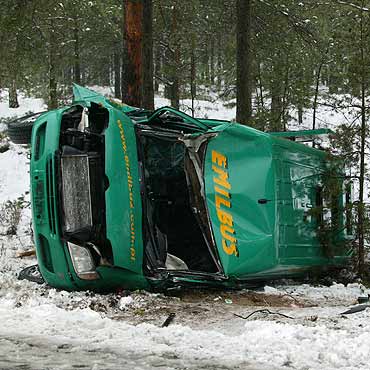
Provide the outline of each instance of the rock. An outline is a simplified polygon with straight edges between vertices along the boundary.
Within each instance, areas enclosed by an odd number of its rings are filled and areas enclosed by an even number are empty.
[[[10,146],[8,142],[7,141],[4,141],[0,142],[0,153],[4,153],[9,150]]]
[[[12,235],[16,235],[17,231],[17,227],[14,225],[13,225],[9,227],[8,228],[6,231],[5,235],[11,236]]]

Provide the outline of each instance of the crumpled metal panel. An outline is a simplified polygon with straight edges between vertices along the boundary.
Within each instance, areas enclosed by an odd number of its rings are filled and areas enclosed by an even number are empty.
[[[322,178],[327,162],[324,152],[282,139],[276,138],[248,127],[237,125],[232,125],[219,132],[217,137],[209,141],[205,164],[205,180],[207,203],[219,255],[226,275],[244,279],[253,276],[271,276],[272,273],[283,276],[292,271],[330,263],[325,255],[318,239],[317,224],[310,214],[309,210],[316,206],[316,189],[322,182]],[[343,251],[332,259],[331,263],[339,262]]]
[[[138,160],[136,145],[136,138],[132,121],[125,115],[117,110],[112,110],[110,113],[109,127],[105,131],[106,144],[105,149],[105,169],[109,184],[105,194],[106,204],[106,214],[107,236],[111,243],[113,252],[114,265],[138,273],[142,274],[143,254],[142,229],[142,210],[141,205]]]
[[[273,268],[277,263],[277,253],[275,247],[275,224],[276,220],[275,203],[275,193],[276,193],[272,152],[269,135],[240,125],[231,125],[208,143],[205,165],[205,182],[207,203],[216,242],[223,267],[226,275],[242,276],[259,272]],[[258,200],[266,200],[262,205]]]

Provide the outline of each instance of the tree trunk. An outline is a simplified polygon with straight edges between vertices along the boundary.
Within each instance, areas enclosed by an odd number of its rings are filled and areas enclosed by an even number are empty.
[[[283,131],[283,120],[284,108],[283,104],[284,88],[284,81],[286,77],[285,63],[282,59],[281,51],[279,50],[274,53],[273,59],[271,85],[270,84],[271,102],[270,120],[269,127],[269,131]]]
[[[71,66],[66,66],[63,70],[62,78],[63,84],[67,86],[71,86],[73,80],[72,78],[73,68],[69,67]]]
[[[222,84],[221,76],[223,76],[222,54],[222,37],[220,33],[218,33],[217,46],[217,89],[220,90],[221,90]]]
[[[283,111],[282,103],[282,99],[281,84],[279,79],[275,78],[272,82],[271,93],[271,119],[270,130],[273,131],[281,131],[282,129],[282,109]]]
[[[171,99],[172,93],[172,86],[168,84],[165,84],[164,89],[164,97],[167,99]]]
[[[171,106],[175,108],[175,109],[179,109],[180,91],[179,93],[180,85],[180,80],[179,76],[180,70],[180,64],[181,60],[180,57],[180,43],[177,26],[178,20],[178,14],[177,3],[173,7],[172,18],[172,22],[171,29],[173,37],[173,41],[172,39],[174,49],[173,64],[171,80],[172,80],[172,84],[170,89],[171,93]]]
[[[101,85],[104,86],[110,86],[111,84],[111,66],[112,62],[110,57],[108,56],[103,59],[103,61],[102,66],[99,72],[99,80]]]
[[[77,20],[75,20],[74,35],[75,42],[74,43],[74,82],[78,84],[81,84],[81,73],[80,58],[80,54],[79,31],[78,24]]]
[[[116,46],[114,52],[113,58],[114,70],[114,94],[115,98],[121,99],[121,60],[118,46]]]
[[[171,87],[171,106],[176,109],[180,109],[179,108],[180,102],[179,104],[180,96],[179,92],[180,86],[179,78],[178,74],[178,70],[173,77],[173,81]],[[180,51],[178,47],[176,47],[175,54],[175,64],[176,62],[180,63]],[[177,71],[177,66],[175,68]]]
[[[161,50],[158,44],[157,43],[154,53],[155,53],[154,78],[154,91],[157,92],[159,91],[159,79],[161,76]]]
[[[214,44],[215,44],[213,36],[210,41],[210,81],[211,85],[213,85],[215,80],[215,49]]]
[[[289,81],[289,59],[288,56],[285,65],[285,69],[284,88],[282,102],[282,113],[281,113],[283,124],[283,130],[286,131],[287,129],[287,123],[288,119],[287,114],[287,108],[289,104],[289,91],[288,87]]]
[[[324,54],[323,55],[319,65],[318,66],[315,78],[315,89],[313,103],[313,114],[312,129],[315,130],[316,128],[316,121],[317,109],[319,93],[319,88],[320,82],[322,78],[322,72],[326,58],[327,55],[329,51],[329,45],[328,45]],[[313,139],[312,146],[315,147],[315,142]]]
[[[13,78],[10,85],[9,90],[9,108],[17,108],[19,107],[17,91],[16,79],[14,78]]]
[[[142,104],[142,47],[143,29],[142,24],[143,2],[139,0],[124,0],[124,23],[123,32],[124,38],[123,69],[122,92],[122,101],[129,105],[140,107]]]
[[[153,77],[153,9],[152,0],[143,0],[143,52],[142,56],[143,60],[143,68],[142,75],[143,79],[142,88],[142,106],[147,109],[154,110],[154,100]]]
[[[81,69],[81,81],[82,81],[86,84],[87,82],[88,74],[86,66],[83,66],[82,64]]]
[[[251,73],[252,65],[251,42],[251,0],[237,0],[237,81],[236,85],[237,97],[236,118],[237,122],[248,125],[251,125],[252,109],[252,99],[251,95],[252,89],[252,82]]]
[[[298,105],[297,109],[298,111],[298,121],[299,127],[300,129],[303,123],[303,107],[301,102],[299,102]]]
[[[316,75],[315,78],[315,88],[313,104],[313,114],[312,129],[315,130],[316,128],[316,118],[317,108],[317,104],[319,93],[319,87],[321,76],[322,69],[326,58],[325,58],[327,54],[329,49],[327,47],[327,49],[317,69]]]
[[[323,63],[320,63],[320,64],[315,77],[315,89],[313,103],[313,114],[312,129],[315,130],[316,128],[316,121],[317,105],[319,90],[319,86],[321,70]]]
[[[257,65],[258,67],[258,88],[257,97],[259,91],[259,104],[261,109],[264,109],[264,102],[263,89],[262,76],[261,65],[258,61]]]
[[[204,52],[205,52],[204,56],[205,74],[205,84],[206,86],[209,85],[210,79],[210,73],[209,56],[209,47],[208,42],[207,40],[204,46]]]
[[[195,36],[196,35],[192,34],[191,46],[191,50],[190,71],[190,83],[191,101],[192,107],[191,106],[192,113],[193,118],[195,115],[194,101],[196,97],[196,70],[195,49]]]
[[[48,109],[52,110],[57,108],[58,104],[57,93],[57,87],[56,64],[56,46],[55,33],[53,29],[51,29],[49,40],[48,54],[49,72],[49,90]]]

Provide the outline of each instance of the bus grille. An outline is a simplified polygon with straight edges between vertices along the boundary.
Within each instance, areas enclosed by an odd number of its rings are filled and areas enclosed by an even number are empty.
[[[51,233],[55,235],[56,233],[56,221],[55,198],[54,186],[53,165],[53,159],[51,155],[47,158],[46,167],[46,187],[47,197],[46,195],[47,202],[48,216],[49,225]]]

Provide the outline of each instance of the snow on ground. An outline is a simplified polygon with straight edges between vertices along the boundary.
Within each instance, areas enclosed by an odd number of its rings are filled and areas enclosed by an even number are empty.
[[[25,194],[29,189],[29,176],[27,176],[29,172],[28,168],[29,160],[27,157],[27,149],[11,144],[10,143],[11,149],[1,154],[0,159],[1,178],[0,185],[0,204],[8,200],[13,200],[22,194]],[[19,181],[13,181],[16,177]]]
[[[30,112],[40,112],[46,110],[46,106],[42,98],[34,98],[27,96],[21,92],[18,96],[19,108],[9,108],[8,103],[8,94],[7,90],[0,90],[0,119],[5,118],[12,118],[19,117],[26,114]]]
[[[315,300],[323,300],[338,305],[338,303],[347,304],[351,302],[355,302],[358,297],[366,296],[370,293],[370,289],[365,288],[363,285],[357,283],[349,284],[346,287],[342,284],[335,283],[328,287],[321,287],[319,288],[304,284],[297,286],[289,287],[291,286],[281,286],[275,287],[265,286],[264,292],[268,294],[284,295],[287,294],[293,297],[300,298],[304,297],[304,299]]]
[[[294,369],[306,370],[311,369],[369,369],[370,350],[369,309],[350,315],[341,314],[355,304],[359,296],[367,296],[370,290],[358,283],[346,285],[336,284],[329,286],[296,285],[292,282],[279,285],[269,285],[259,291],[189,291],[175,292],[169,296],[138,291],[104,295],[87,292],[66,292],[16,279],[21,268],[36,263],[35,257],[16,258],[18,251],[28,250],[32,245],[30,224],[31,220],[28,189],[29,183],[27,148],[11,144],[9,150],[0,154],[0,286],[0,369],[115,369]],[[220,102],[197,102],[201,112],[210,112],[219,118],[232,118],[234,112],[225,108]],[[29,99],[27,110],[39,110],[43,102]],[[172,311],[176,315],[173,324],[163,329],[161,325]],[[8,115],[8,110],[0,104],[0,118]],[[7,201],[12,201],[12,208],[4,206]],[[168,104],[158,97],[157,104]],[[14,222],[17,230],[9,229]],[[213,106],[220,110],[208,111]],[[22,108],[16,113],[23,114]]]

